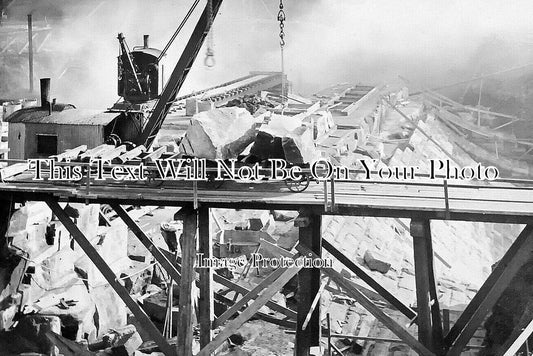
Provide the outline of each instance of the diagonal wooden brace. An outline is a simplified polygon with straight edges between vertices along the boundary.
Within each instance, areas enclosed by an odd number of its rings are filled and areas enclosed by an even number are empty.
[[[254,288],[243,296],[243,297],[227,310],[215,320],[213,328],[220,326],[226,321],[230,318],[236,313],[249,301],[256,298],[260,294],[262,290],[266,288],[281,276],[288,268],[278,268],[269,275]],[[299,255],[298,253],[291,257],[294,259],[298,258]]]
[[[143,328],[150,336],[159,347],[162,352],[167,356],[174,356],[176,353],[143,310],[131,297],[126,289],[118,280],[115,274],[80,230],[56,201],[48,200],[47,203],[50,208],[80,246],[87,256],[88,256],[110,285],[120,297],[133,314]]]
[[[222,325],[230,318],[235,314],[249,301],[255,298],[266,288],[278,278],[280,277],[283,272],[285,272],[286,268],[279,268],[274,271],[249,292],[246,294],[231,307],[227,310],[215,320],[213,327],[215,328]]]
[[[513,243],[509,249],[501,259],[498,264],[466,308],[445,338],[445,342],[447,346],[451,346],[447,355],[460,355],[463,349],[466,345],[510,282],[523,265],[530,259],[533,254],[533,225],[527,225]]]
[[[323,281],[311,304],[309,311],[306,316],[304,322],[301,327],[302,330],[305,330],[307,327],[315,309],[319,302],[322,294],[327,284],[327,282]]]
[[[388,328],[410,347],[421,355],[426,356],[435,356],[435,354],[429,350],[423,345],[413,336],[395,321],[387,315],[376,305],[342,276],[340,273],[331,268],[322,268],[323,273],[327,275],[337,284],[345,290],[345,291]],[[295,249],[305,256],[310,256],[313,258],[318,258],[317,255],[304,246],[298,245]]]
[[[243,295],[245,295],[250,292],[250,290],[220,275],[215,273],[213,276],[213,281],[220,284],[224,285],[226,287]],[[273,301],[268,301],[266,306],[273,310],[285,315],[287,317],[293,319],[297,319],[297,314],[296,312],[277,303]],[[172,255],[169,251],[161,250],[161,251],[171,259]],[[178,265],[181,265],[181,257],[177,256],[177,261]]]
[[[414,319],[418,315],[408,306],[407,306],[395,296],[383,287],[377,282],[367,273],[353,262],[341,252],[325,239],[323,239],[322,244],[323,248],[330,253],[358,277],[360,278],[371,287],[380,295],[409,319]]]
[[[151,240],[142,230],[138,225],[119,204],[113,203],[112,202],[111,206],[128,227],[135,235],[144,246],[148,249],[155,259],[165,270],[171,276],[173,280],[179,283],[181,275],[177,268],[175,264],[171,262]]]
[[[278,278],[247,308],[236,318],[229,322],[226,326],[223,331],[218,334],[212,342],[201,350],[196,356],[208,356],[215,352],[217,348],[221,345],[243,324],[248,320],[263,306],[292,278],[297,274],[301,267],[291,267],[284,271],[279,278]]]

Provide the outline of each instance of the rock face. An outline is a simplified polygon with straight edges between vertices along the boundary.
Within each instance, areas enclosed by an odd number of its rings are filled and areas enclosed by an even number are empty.
[[[83,251],[58,220],[52,220],[52,212],[43,204],[30,202],[13,214],[7,234],[12,240],[12,245],[26,252],[31,265],[21,261],[12,273],[9,283],[0,292],[0,303],[4,303],[20,289],[23,297],[21,303],[26,313],[35,312],[46,315],[55,315],[60,317],[71,316],[77,325],[75,334],[78,338],[88,335],[88,340],[93,340],[109,329],[119,327],[126,324],[127,312],[126,307]],[[117,275],[126,270],[130,263],[127,254],[127,227],[116,219],[110,227],[99,226],[99,205],[70,204],[66,210],[76,211],[75,223],[110,266]],[[13,317],[3,313],[1,327],[11,326]],[[53,231],[52,237],[48,242],[45,237],[49,231]],[[23,276],[24,283],[18,283]]]
[[[256,134],[256,122],[263,119],[255,119],[247,110],[242,108],[231,107],[229,108],[222,108],[201,112],[193,116],[191,123],[179,147],[179,151],[188,155],[200,158],[213,159],[226,159],[235,158],[248,146],[254,141]]]

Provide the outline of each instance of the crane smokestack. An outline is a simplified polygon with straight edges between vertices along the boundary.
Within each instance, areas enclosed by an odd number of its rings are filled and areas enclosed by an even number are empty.
[[[41,108],[45,109],[49,109],[50,105],[50,87],[51,79],[49,78],[41,78],[40,80],[40,84],[41,104]]]
[[[143,36],[144,40],[144,48],[146,48],[144,49],[149,48],[149,35],[146,34]]]

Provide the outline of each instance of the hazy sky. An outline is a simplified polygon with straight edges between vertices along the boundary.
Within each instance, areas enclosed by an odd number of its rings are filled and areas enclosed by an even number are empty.
[[[346,82],[377,84],[392,82],[402,75],[418,83],[430,85],[444,84],[489,71],[506,68],[529,62],[533,45],[533,1],[457,0],[406,0],[402,1],[382,0],[285,0],[287,21],[285,27],[287,45],[285,51],[286,70],[296,92],[308,94],[335,83]],[[116,99],[116,56],[118,52],[117,32],[123,32],[130,46],[141,45],[143,33],[151,34],[151,46],[162,48],[181,20],[192,1],[172,0],[121,0],[107,1],[90,16],[83,0],[64,8],[65,19],[61,28],[57,28],[54,37],[55,49],[67,53],[57,61],[69,59],[71,63],[87,68],[84,86],[89,85],[93,89],[89,101],[86,89],[77,81],[68,86],[63,85],[58,88],[71,101],[81,106],[110,106]],[[181,93],[200,89],[247,74],[251,70],[280,70],[279,29],[276,18],[279,2],[275,0],[225,0],[214,26],[214,35],[216,66],[211,70],[202,65],[206,49],[202,49]],[[167,74],[173,67],[193,27],[192,21],[184,30],[167,57]]]

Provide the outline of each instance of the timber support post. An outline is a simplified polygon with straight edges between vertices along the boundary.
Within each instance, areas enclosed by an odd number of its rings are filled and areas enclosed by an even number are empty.
[[[212,330],[214,315],[213,288],[213,270],[210,268],[199,268],[198,270],[200,283],[199,288],[199,307],[200,339],[200,347],[202,348],[208,345],[212,339]],[[198,235],[199,233],[199,247],[198,251],[202,258],[213,258],[213,246],[210,231],[210,210],[206,207],[200,207],[199,212]]]
[[[442,325],[434,272],[433,251],[430,224],[430,220],[418,220],[412,219],[410,226],[410,232],[413,239],[413,244],[415,267],[416,292],[418,312],[418,339],[423,344],[438,355],[442,353],[443,336]]]
[[[180,293],[179,296],[179,310],[177,336],[177,354],[181,356],[192,356],[194,315],[193,311],[195,302],[192,297],[193,285],[195,282],[195,271],[194,267],[196,254],[198,217],[198,211],[191,206],[186,206],[180,210],[183,220],[183,232],[180,241],[182,253]]]
[[[297,327],[295,341],[296,356],[306,356],[310,355],[310,347],[320,347],[321,326],[320,323],[320,300],[314,310],[305,329],[303,328],[306,320],[307,315],[312,307],[314,298],[320,292],[321,278],[321,271],[317,268],[302,268],[298,274],[298,289],[299,300],[297,312]],[[321,215],[316,214],[303,210],[295,220],[294,224],[299,228],[299,243],[310,250],[319,257],[321,257]]]
[[[13,198],[9,196],[9,199],[0,199],[1,204],[0,205],[0,259],[5,259],[9,256],[8,245],[6,234],[8,230],[11,217],[14,211],[14,207]]]

